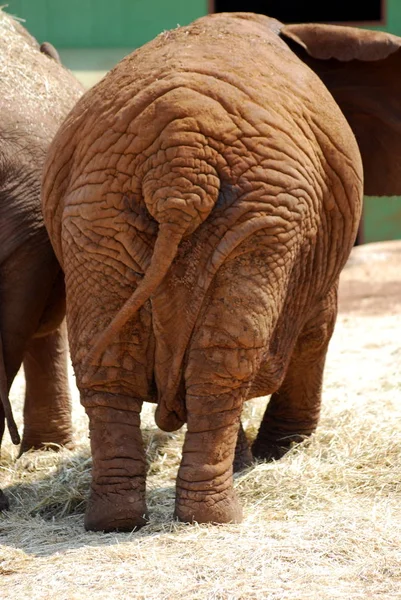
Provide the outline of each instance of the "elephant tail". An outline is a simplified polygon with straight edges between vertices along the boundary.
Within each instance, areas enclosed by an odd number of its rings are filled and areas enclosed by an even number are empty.
[[[21,441],[17,426],[14,419],[9,398],[7,376],[6,372],[1,334],[0,335],[0,398],[11,439],[14,445],[18,445]]]
[[[177,253],[178,248],[183,236],[182,232],[173,231],[170,224],[161,224],[159,230],[150,264],[141,282],[116,315],[111,322],[95,341],[94,345],[88,354],[86,360],[86,364],[94,366],[98,364],[99,359],[110,343],[126,323],[143,305],[157,289],[166,275]]]

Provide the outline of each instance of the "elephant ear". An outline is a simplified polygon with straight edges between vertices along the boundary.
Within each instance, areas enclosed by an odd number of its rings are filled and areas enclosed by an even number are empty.
[[[401,195],[401,38],[387,33],[342,26],[318,24],[295,24],[281,27],[280,35],[297,55],[305,63],[319,76],[333,96],[346,118],[354,133],[358,143],[364,165],[365,195]]]

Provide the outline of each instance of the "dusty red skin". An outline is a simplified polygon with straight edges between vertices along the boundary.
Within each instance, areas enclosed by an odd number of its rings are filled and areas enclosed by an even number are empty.
[[[90,418],[93,471],[92,492],[84,521],[88,530],[132,529],[146,523],[144,456],[138,418],[143,400],[157,402],[156,422],[167,431],[188,424],[177,482],[175,515],[182,521],[221,522],[240,521],[242,512],[231,485],[236,445],[236,465],[249,464],[250,456],[242,431],[237,443],[242,402],[258,395],[273,394],[253,448],[257,457],[278,458],[291,444],[314,431],[319,417],[324,360],[336,318],[338,277],[354,242],[361,212],[362,178],[361,156],[353,134],[342,112],[320,78],[294,54],[307,55],[300,41],[291,41],[279,22],[265,17],[242,14],[210,16],[163,34],[122,61],[76,105],[53,142],[44,172],[43,204],[46,226],[66,276],[68,325],[72,358],[83,403]],[[287,32],[302,41],[302,29]]]
[[[32,447],[63,445],[72,446],[71,408],[67,372],[68,346],[64,320],[65,310],[65,292],[62,272],[49,240],[41,212],[40,201],[41,176],[46,152],[58,127],[83,92],[82,87],[66,69],[40,51],[39,45],[21,25],[4,12],[0,10],[0,56],[2,64],[0,83],[0,378],[0,444],[4,429],[4,408],[10,412],[8,392],[21,365],[25,365],[26,395],[24,410],[24,428],[20,453]],[[11,428],[14,443],[19,443],[19,433]],[[7,502],[3,494],[0,499],[0,510],[6,507]]]

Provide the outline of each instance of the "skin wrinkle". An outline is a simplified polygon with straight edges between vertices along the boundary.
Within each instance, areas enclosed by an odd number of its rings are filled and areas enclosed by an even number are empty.
[[[127,262],[118,260],[118,256],[121,255],[121,248],[126,248],[121,244],[114,244],[115,257],[109,256],[113,252],[113,248],[109,242],[104,243],[100,235],[97,241],[93,240],[91,242],[95,256],[104,256],[104,260],[97,260],[100,266],[105,265],[113,269],[116,273],[115,278],[118,283],[120,279],[118,273],[128,278],[128,270],[135,276],[145,271],[146,267],[149,263],[149,257],[142,258],[137,252],[137,262],[132,262],[132,254],[126,253]],[[91,253],[91,246],[87,243],[83,243],[81,247],[85,247],[89,254]],[[98,252],[97,249],[102,241],[104,244],[104,250]]]
[[[110,285],[108,286],[110,290],[114,289],[114,284],[119,284],[121,277],[118,277],[118,270],[116,266],[118,267],[120,263],[117,262],[113,263],[109,260],[106,264],[107,269],[105,266],[105,262],[101,261],[91,262],[91,267],[94,271],[98,271],[100,273],[106,273],[109,280],[111,277]],[[127,277],[126,269],[121,269],[120,275]],[[84,265],[84,260],[80,263]],[[78,284],[83,280],[77,282],[77,286]]]
[[[229,118],[231,126],[236,128],[234,122],[230,118],[232,114],[230,109],[233,108],[225,105],[224,99],[221,98],[221,90],[219,90],[219,101],[204,90],[205,87],[209,93],[211,91],[207,87],[208,82],[206,78],[200,78],[199,85],[203,89],[196,89],[194,86],[195,81],[192,76],[189,85],[178,84],[180,85],[174,85],[169,89],[152,100],[144,109],[142,113],[135,114],[134,119],[139,119],[143,114],[152,110],[154,104],[159,103],[171,93],[176,93],[181,90],[185,90],[191,93],[196,98],[195,102],[202,108],[202,97],[208,105],[211,111],[213,104],[218,111],[223,108],[224,116]],[[172,123],[173,125],[175,120],[173,117],[172,120],[166,123],[161,129],[162,134]],[[199,126],[198,116],[194,119],[198,126],[198,130],[194,133],[202,132]],[[181,120],[183,115],[181,114],[177,120]],[[141,147],[140,149],[146,153],[146,149]],[[221,140],[217,141],[221,144]],[[187,118],[189,115],[185,115]],[[233,132],[231,129],[231,135]]]
[[[349,191],[342,181],[340,175],[334,165],[328,160],[326,165],[330,168],[331,174],[331,180],[335,179],[336,184],[342,187],[344,197],[348,201],[347,204],[344,204],[344,208],[348,208],[348,217],[352,217],[352,212],[351,208],[353,204],[351,197],[354,196]],[[343,205],[340,210],[343,210]],[[333,203],[334,205],[334,200]]]
[[[267,182],[267,173],[274,173],[276,169],[281,165],[280,161],[270,159],[268,165],[264,163],[264,169],[266,172],[266,181],[270,187],[274,188],[281,189],[278,184],[275,185],[273,181],[269,179]],[[253,167],[249,167],[239,174],[240,182],[242,178],[247,180],[248,174],[253,172]],[[312,184],[308,189],[308,197],[316,197],[315,191],[316,185],[313,188]],[[299,172],[304,174],[304,170],[300,169],[299,168]],[[305,169],[305,173],[307,172]],[[252,178],[249,179],[252,180]],[[287,190],[290,191],[290,189]]]
[[[212,489],[207,489],[210,485],[210,480],[196,480],[194,481],[192,477],[187,479],[181,475],[179,476],[180,484],[184,491],[185,491],[191,495],[194,494],[199,490],[194,489],[194,484],[197,486],[202,486],[202,491],[206,493],[211,495],[211,500],[217,503],[216,494],[223,492],[230,483],[231,474],[227,475],[225,472],[225,478],[220,483],[216,483]],[[207,497],[200,497],[199,500],[208,501]],[[217,476],[215,479],[217,480]]]
[[[121,268],[117,269],[121,275],[127,276],[127,270],[133,271],[135,275],[139,272],[144,272],[145,268],[149,262],[151,247],[146,250],[146,253],[142,258],[140,254],[141,249],[140,245],[136,254],[137,263],[133,261],[132,252],[127,252],[125,246],[115,236],[114,241],[110,240],[102,240],[102,236],[98,236],[91,240],[92,247],[95,254],[99,254],[105,256],[100,262],[103,266],[104,262],[110,266],[118,267],[121,263]],[[75,229],[70,235],[77,242],[77,231],[82,236],[83,240],[81,243],[81,247],[86,249],[90,253],[91,246],[85,241],[90,239],[79,226],[79,222],[71,223]],[[126,262],[119,261],[118,258],[121,254],[121,248],[125,249]],[[110,264],[110,254],[113,250],[113,245],[115,250],[114,261]],[[107,249],[107,251],[102,249],[100,245],[101,240]],[[132,246],[135,248],[135,241]]]
[[[210,398],[211,394],[214,397],[224,396],[227,392],[224,385],[216,381],[209,385],[204,380],[197,383],[192,383],[186,387],[186,392],[188,397],[198,397]],[[227,374],[227,379],[230,379],[230,383],[229,390],[244,391],[247,387],[247,382],[245,382],[238,377],[229,373],[226,367],[221,362],[216,369],[215,378],[224,377],[221,373],[223,369]],[[222,406],[218,405],[218,410],[220,410]],[[207,349],[213,350],[213,346]],[[192,374],[189,370],[188,375]],[[201,350],[198,354],[202,354]],[[199,355],[199,359],[203,358]],[[199,393],[203,391],[203,394]]]
[[[61,182],[63,190],[67,189],[68,185],[71,181],[71,164],[74,159],[75,145],[67,148],[64,140],[60,141],[55,137],[51,146],[56,154],[60,157],[60,164],[56,168],[55,161],[52,162],[51,167],[54,177],[53,181],[49,181],[49,192],[53,195],[57,184]],[[51,215],[50,220],[45,218],[49,216],[47,209],[42,200],[42,210],[50,238],[56,229],[60,229],[61,223],[61,217],[60,213],[63,209],[62,203],[57,202]],[[72,139],[71,138],[80,125],[78,118],[73,127],[68,116],[64,122],[67,132],[68,139]],[[62,252],[53,239],[53,248],[61,265],[62,263]],[[43,183],[43,172],[42,177],[42,185]]]
[[[248,88],[238,88],[238,82],[229,84],[237,91],[241,90],[246,98],[240,100],[237,106],[239,111],[245,100],[252,102],[257,106],[261,108],[260,104],[249,95],[249,81],[247,82]],[[228,114],[232,116],[238,116],[244,119],[244,114],[240,112],[236,113],[231,112],[233,107],[228,102],[224,103],[224,95],[221,95],[221,90],[219,87],[218,100],[215,101],[222,105]],[[212,80],[218,79],[221,82],[226,84],[229,83],[226,79],[219,78],[215,73],[211,75],[207,73],[198,71],[198,74],[205,76],[200,79],[203,85],[207,82],[209,77]],[[193,86],[193,78],[197,73],[193,71],[190,73],[191,77],[191,82]],[[191,86],[190,89],[200,94],[205,93],[201,90],[194,90]],[[177,89],[177,86],[166,91],[165,94],[167,94],[173,90]],[[153,100],[153,102],[163,97],[163,94]],[[210,100],[210,95],[203,94]],[[269,109],[274,111],[274,106]],[[139,117],[138,113],[135,117]]]
[[[108,368],[107,374],[104,378],[98,377],[93,385],[91,385],[90,391],[101,393],[106,390],[109,394],[126,393],[130,393],[132,389],[132,377],[128,376],[132,374],[130,369],[126,378],[121,374],[121,367],[115,369],[115,375],[113,385],[110,384],[110,372],[113,377],[113,369]],[[158,401],[154,392],[153,394],[149,393],[148,395],[145,395],[144,400],[154,403]],[[99,404],[95,402],[88,401],[85,396],[85,408],[95,407]],[[110,403],[107,405],[114,408],[123,410],[119,402],[114,404]],[[130,406],[124,410],[129,411],[131,410]]]
[[[330,147],[330,153],[326,151],[325,158],[325,168],[329,167],[331,171],[335,173],[337,180],[342,187],[345,193],[347,189],[346,186],[346,182],[343,182],[341,177],[339,176],[338,171],[333,165],[333,163],[330,159],[331,157],[335,158],[331,148]],[[355,171],[352,164],[347,160],[345,160],[345,157],[342,157],[342,161],[341,168],[344,168],[344,162],[347,164],[347,168],[353,171],[353,175],[355,175]],[[320,129],[319,136],[316,137],[320,142],[320,137],[324,137],[329,140],[329,144],[333,143],[329,136],[326,136],[324,131]],[[338,166],[339,163],[338,156],[335,157]],[[340,154],[336,149],[336,155]]]
[[[183,488],[183,492],[182,499],[186,494],[188,498],[193,494],[197,496],[199,491],[210,492],[211,496],[211,501],[216,501],[216,497],[230,486],[232,473],[230,467],[230,458],[222,459],[217,465],[210,465],[204,474],[206,479],[201,479],[199,473],[195,469],[183,464],[179,477],[180,485],[181,488],[181,482],[184,483]],[[195,465],[196,454],[192,453],[187,455],[193,460]],[[210,485],[213,480],[215,485]],[[204,497],[205,502],[207,502],[207,497]]]

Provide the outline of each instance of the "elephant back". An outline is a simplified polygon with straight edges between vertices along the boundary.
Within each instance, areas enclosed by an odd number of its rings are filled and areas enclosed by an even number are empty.
[[[47,140],[55,134],[61,122],[83,92],[83,88],[70,72],[59,63],[40,51],[39,43],[28,33],[18,21],[0,9],[0,85],[1,133],[3,138],[21,137],[21,130],[25,135]]]

